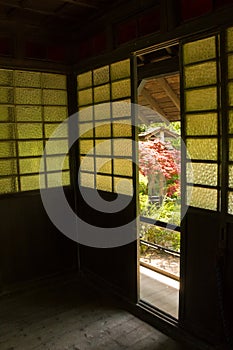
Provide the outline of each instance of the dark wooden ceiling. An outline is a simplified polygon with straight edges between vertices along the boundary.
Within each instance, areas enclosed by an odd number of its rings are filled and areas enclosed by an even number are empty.
[[[0,0],[0,23],[13,24],[38,28],[51,29],[61,31],[63,30],[68,31],[82,26],[88,23],[91,19],[97,18],[102,15],[111,8],[118,5],[124,1],[120,0],[44,0]]]

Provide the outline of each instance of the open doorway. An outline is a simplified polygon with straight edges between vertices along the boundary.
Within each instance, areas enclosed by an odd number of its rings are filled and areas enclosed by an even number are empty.
[[[138,56],[139,76],[144,77],[139,81],[138,90],[138,104],[144,107],[140,116],[138,132],[139,148],[139,192],[140,214],[140,299],[167,314],[177,319],[178,312],[180,266],[180,215],[181,211],[180,188],[181,143],[180,128],[180,76],[177,63],[178,53],[178,47],[174,46]]]

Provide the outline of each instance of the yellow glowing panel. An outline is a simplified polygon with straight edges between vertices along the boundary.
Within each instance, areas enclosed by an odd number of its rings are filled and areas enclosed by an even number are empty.
[[[202,86],[214,84],[216,84],[217,80],[217,73],[216,62],[208,62],[200,64],[199,64],[192,66],[185,67],[184,76],[185,83],[185,87],[188,88]]]
[[[233,27],[229,28],[228,27],[227,34],[227,47],[228,51],[233,51]]]
[[[4,194],[5,193],[13,193],[18,191],[17,179],[9,177],[10,178],[0,178],[0,193]]]
[[[69,186],[70,184],[70,172],[68,171],[63,171],[62,176],[62,182],[63,186]]]
[[[43,108],[44,114],[44,119],[45,121],[49,121],[53,122],[54,121],[60,122],[65,120],[68,116],[68,112],[67,107],[60,107],[62,106],[56,107],[50,106],[46,106]]]
[[[233,215],[233,192],[228,192],[228,214],[229,214]]]
[[[229,105],[232,106],[233,106],[233,82],[229,83],[228,85],[229,89],[228,87],[229,101]]]
[[[3,87],[1,87],[0,90],[0,103],[11,104],[13,104],[14,98],[13,92],[13,88]]]
[[[114,193],[117,193],[132,196],[133,194],[133,183],[132,179],[126,179],[122,178],[114,177]]]
[[[130,79],[126,79],[128,80],[117,81],[119,82],[113,82],[112,85],[112,97],[113,101],[115,99],[127,97],[131,95],[131,86]]]
[[[96,172],[104,173],[109,174],[113,173],[112,172],[112,163],[111,159],[107,158],[96,158]]]
[[[32,105],[41,104],[41,91],[40,89],[26,88],[16,88],[15,91],[15,103],[18,104]]]
[[[63,106],[67,104],[67,95],[66,91],[58,90],[43,90],[43,103],[46,105],[59,105]]]
[[[229,138],[229,160],[232,161],[233,161],[233,138]]]
[[[52,137],[55,138],[68,138],[68,125],[66,124],[61,125],[56,123],[52,123],[54,124],[45,124],[45,137],[48,138]],[[56,134],[53,134],[54,133]]]
[[[213,186],[217,186],[218,176],[218,168],[217,164],[199,163],[192,163],[192,167],[187,167],[187,182],[192,182],[195,184],[206,185]]]
[[[0,105],[0,121],[14,121],[14,109],[15,108],[11,107]]]
[[[214,87],[210,88],[208,88],[193,90],[189,90],[185,92],[185,104],[186,110],[187,112],[196,111],[212,110],[217,109],[217,89]]]
[[[95,140],[95,145],[96,145],[95,149],[96,155],[110,156],[111,154],[111,140]]]
[[[108,84],[94,88],[94,102],[97,103],[107,101],[111,100],[110,99],[110,85]]]
[[[84,157],[80,157],[80,170],[83,171],[87,171],[94,172],[94,157],[88,156]]]
[[[126,60],[125,60],[111,64],[111,80],[116,80],[124,78],[130,77],[130,60],[128,59]]]
[[[217,160],[217,156],[218,144],[217,139],[188,139],[186,144],[188,153],[191,159],[210,160]]]
[[[216,44],[215,37],[208,37],[210,38],[203,39],[188,43],[183,46],[183,59],[185,64],[202,61],[215,58],[216,56]]]
[[[0,86],[13,86],[13,71],[10,70],[0,69]]]
[[[40,166],[41,158],[28,158],[26,159],[21,159],[19,160],[20,174],[35,173],[39,173],[40,169]]]
[[[80,109],[79,108],[78,115],[78,120],[81,122],[85,122],[94,120],[93,119],[93,107],[91,106],[87,107],[84,107]]]
[[[109,120],[111,115],[111,109],[110,111],[111,105],[111,104],[107,102],[108,103],[103,103],[94,106],[94,114],[95,120],[99,120],[103,119],[105,120]]]
[[[11,142],[9,141],[7,142],[0,142],[0,158],[9,157],[15,157],[16,154],[15,149],[15,142]]]
[[[79,126],[79,136],[83,138],[92,138],[93,136],[93,123],[80,123]]]
[[[132,155],[132,140],[122,139],[114,139],[113,142],[114,156],[120,156],[131,157]]]
[[[15,109],[16,116],[16,120],[19,122],[27,122],[36,121],[42,121],[42,107],[40,106],[16,106]]]
[[[59,154],[66,154],[68,150],[68,140],[64,140],[62,139],[60,140],[50,139],[49,146],[47,142],[46,147],[46,152],[48,155]]]
[[[80,154],[85,154],[90,153],[88,154],[93,154],[93,146],[94,148],[93,140],[82,140],[81,138],[80,143]]]
[[[81,89],[89,87],[92,85],[92,72],[90,71],[85,73],[84,73],[77,76],[77,79],[78,89]]]
[[[16,159],[10,159],[8,160],[0,160],[0,174],[1,176],[8,175],[16,174],[17,170],[17,168]]]
[[[93,71],[94,83],[94,85],[98,85],[103,84],[109,82],[109,66],[105,66],[103,67],[102,67]]]
[[[19,155],[20,157],[27,156],[41,156],[43,152],[43,142],[41,141],[19,141],[18,143],[19,151]]]
[[[233,79],[233,56],[232,54],[228,56],[228,77],[229,79]]]
[[[13,124],[4,123],[0,124],[0,139],[14,139],[15,135],[14,124]]]
[[[233,132],[233,110],[230,110],[229,113],[228,129],[228,132],[232,134]]]
[[[117,175],[128,176],[132,177],[133,171],[132,164],[133,166],[132,160],[128,159],[114,159],[114,175]]]
[[[57,89],[61,89],[65,90],[66,88],[66,76],[64,75],[58,74],[42,73],[42,87],[45,88]]]
[[[96,178],[96,188],[99,190],[110,192],[112,192],[112,178],[111,176],[107,176],[97,175]]]
[[[203,188],[199,187],[193,187],[191,191],[192,191],[192,193],[188,204],[194,207],[205,209],[213,210],[216,211],[217,209],[217,201],[218,193],[216,189]]]
[[[81,172],[80,175],[79,182],[81,186],[90,188],[94,188],[94,174],[85,173]]]
[[[34,175],[30,176],[21,176],[20,179],[21,187],[21,191],[23,191],[36,190],[40,188],[39,183],[39,175]]]
[[[41,73],[36,72],[22,71],[15,71],[14,74],[14,85],[20,87],[35,87],[40,88],[41,86]]]
[[[113,137],[131,137],[132,135],[132,128],[131,121],[129,120],[123,120],[116,123],[113,123]]]
[[[102,122],[104,123],[95,123],[95,137],[98,138],[103,138],[107,137],[110,138],[111,136],[111,124],[107,123],[109,124]]]
[[[48,172],[53,171],[58,171],[65,170],[69,169],[69,159],[66,155],[65,160],[64,157],[65,156],[48,156],[50,157],[46,157],[46,168]],[[64,160],[64,162],[62,161]]]
[[[218,131],[218,118],[217,113],[207,113],[203,114],[194,114],[186,115],[186,134],[192,136],[197,135],[201,136],[202,135],[217,135]]]
[[[78,92],[78,102],[79,106],[88,105],[92,103],[93,102],[92,93],[92,89],[85,89],[87,90],[79,91]]]
[[[228,170],[229,172],[228,177],[228,186],[232,188],[233,188],[233,165],[231,165],[233,164],[229,165]]]
[[[131,117],[131,101],[129,100],[123,100],[121,101],[116,101],[112,102],[112,117],[115,119],[122,117]]]
[[[18,122],[17,127],[18,139],[40,139],[43,137],[42,128],[42,124],[34,123],[35,124],[30,123],[20,124]]]

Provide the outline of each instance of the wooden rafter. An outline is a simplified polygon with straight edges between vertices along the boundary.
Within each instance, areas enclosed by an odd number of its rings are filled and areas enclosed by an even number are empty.
[[[167,94],[168,96],[173,102],[179,111],[180,111],[180,102],[179,98],[176,93],[175,93],[167,82],[165,78],[157,78],[156,80],[163,89]]]
[[[151,95],[147,89],[143,88],[141,91],[141,95],[145,98],[150,105],[153,110],[157,112],[160,116],[162,121],[164,121],[168,126],[169,122],[167,116],[161,108],[158,103]]]

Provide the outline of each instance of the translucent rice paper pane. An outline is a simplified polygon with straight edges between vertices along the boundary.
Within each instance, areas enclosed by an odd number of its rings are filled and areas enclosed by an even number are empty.
[[[18,122],[17,127],[18,139],[39,139],[43,138],[42,125],[43,124],[33,123],[29,124],[31,123],[19,124]]]
[[[112,102],[112,117],[115,119],[125,117],[130,117],[131,119],[131,102],[128,98],[127,100],[120,101],[116,101]]]
[[[132,196],[133,194],[133,180],[131,179],[126,179],[122,178],[114,177],[114,193],[117,193]]]
[[[0,142],[0,158],[15,157],[16,155],[15,146],[15,142],[9,141],[5,142]]]
[[[106,158],[100,157],[102,158],[96,158],[96,172],[108,174],[111,174],[112,172],[112,162],[110,158]]]
[[[82,138],[93,138],[93,123],[80,123],[78,127],[79,127],[79,136]]]
[[[228,214],[229,214],[233,215],[233,192],[228,192]]]
[[[43,142],[41,141],[19,141],[18,143],[19,151],[19,155],[20,157],[29,156],[41,156],[43,152]]]
[[[92,104],[93,100],[92,95],[92,89],[85,89],[87,90],[79,91],[78,92],[78,105],[81,106]]]
[[[62,106],[67,104],[67,95],[66,91],[56,90],[43,90],[43,103],[46,105],[62,105]]]
[[[43,110],[44,110],[44,120],[47,121],[56,122],[54,121],[60,122],[65,120],[68,116],[68,112],[67,107],[61,107],[45,106]]]
[[[98,105],[95,105],[94,108],[94,116],[95,120],[109,120],[111,116],[111,103],[102,103]]]
[[[132,129],[131,120],[121,120],[121,121],[113,123],[113,137],[132,137]]]
[[[58,74],[42,73],[42,86],[43,88],[60,89],[66,90],[66,76],[64,75]]]
[[[25,159],[21,159],[19,160],[20,174],[26,174],[35,173],[39,173],[40,169],[40,166],[41,158],[29,158]]]
[[[91,106],[87,107],[84,107],[78,111],[78,120],[81,122],[92,121],[93,119],[93,107]]]
[[[94,86],[95,85],[103,84],[109,82],[109,66],[105,66],[103,67],[102,67],[93,71],[94,82]]]
[[[80,157],[80,170],[83,171],[87,171],[94,172],[94,157],[87,156],[85,157]]]
[[[17,166],[16,159],[10,159],[8,160],[0,160],[0,174],[1,176],[8,175],[16,174],[17,172]]]
[[[30,176],[21,176],[20,179],[21,187],[21,191],[23,191],[36,190],[40,188],[39,183],[39,175],[34,175]]]
[[[111,156],[112,152],[111,147],[111,140],[95,140],[95,149],[96,155]]]
[[[233,106],[233,82],[232,82],[228,84],[228,88],[229,100],[229,105],[232,106]]]
[[[198,187],[193,187],[192,189],[192,193],[188,204],[191,206],[199,208],[212,210],[216,211],[217,209],[217,203],[218,191],[215,189],[204,188]]]
[[[50,155],[57,154],[66,154],[68,151],[68,140],[62,140],[64,139],[59,140],[55,140],[51,139],[49,143],[50,144],[46,143],[46,154]]]
[[[91,154],[93,154],[93,149],[94,145],[93,140],[82,140],[81,138],[80,143],[80,154],[83,154],[84,155],[88,153]]]
[[[205,63],[204,63],[192,66],[185,67],[184,75],[185,85],[186,88],[196,87],[214,84],[216,84],[217,80],[217,75],[216,62],[207,62]]]
[[[129,97],[131,94],[131,86],[130,79],[126,79],[128,80],[117,81],[119,82],[113,82],[112,85],[112,99],[114,100],[120,98]]]
[[[16,88],[15,91],[15,102],[16,104],[33,105],[40,105],[42,101],[41,98],[41,91],[40,89],[26,88]]]
[[[92,86],[92,71],[90,71],[85,73],[84,73],[77,76],[77,79],[78,89],[81,89],[86,88]]]
[[[233,133],[233,110],[230,110],[229,113],[228,129],[229,134],[230,133]]]
[[[229,28],[228,27],[227,34],[227,47],[228,51],[233,51],[233,27]]]
[[[60,125],[61,124],[54,123],[52,124],[45,124],[44,129],[45,127],[45,137],[48,138],[68,138],[68,124],[63,124],[62,128]],[[54,133],[56,134],[53,134]]]
[[[80,180],[80,185],[84,187],[93,188],[93,189],[95,188],[94,183],[94,174],[92,174],[81,172],[80,175],[79,182]]]
[[[111,80],[115,80],[125,78],[130,77],[130,60],[128,59],[126,60],[125,60],[111,64]]]
[[[0,139],[14,139],[15,137],[15,127],[14,129],[15,125],[13,124],[3,123],[1,124],[0,125]]]
[[[70,184],[70,172],[68,171],[63,171],[62,174],[62,182],[63,186],[69,186]]]
[[[217,139],[188,139],[186,143],[187,150],[191,159],[213,160],[217,160],[218,143]]]
[[[16,120],[19,122],[25,122],[38,121],[42,121],[42,107],[40,106],[16,106],[15,109],[16,116]]]
[[[228,177],[228,186],[232,188],[233,188],[233,165],[231,165],[233,164],[229,165],[228,170],[229,172]]]
[[[217,113],[208,113],[204,114],[196,114],[186,115],[186,134],[191,136],[200,135],[198,136],[205,135],[217,135],[218,131],[218,118]]]
[[[41,86],[41,73],[37,72],[22,71],[18,71],[18,70],[14,72],[14,84],[15,86],[24,87],[35,87],[40,88]]]
[[[187,182],[192,182],[195,184],[207,185],[212,186],[217,186],[218,180],[218,166],[217,164],[197,163],[192,163],[192,170],[191,167],[187,166]]]
[[[132,140],[122,139],[115,139],[114,141],[113,139],[113,144],[114,156],[132,157]]]
[[[212,110],[217,109],[217,89],[214,87],[210,88],[207,88],[195,90],[189,90],[185,92],[185,107],[187,112],[196,111]]]
[[[229,160],[232,161],[233,161],[233,138],[229,138]]]
[[[17,177],[10,177],[8,178],[0,178],[0,193],[2,194],[9,193],[13,193],[18,191]]]
[[[0,87],[0,103],[11,104],[15,103],[14,102],[14,97],[13,88],[4,87]]]
[[[106,124],[101,123],[97,123],[96,121],[95,126],[95,137],[98,138],[110,138],[111,136],[111,124],[109,123],[104,123]]]
[[[94,88],[94,102],[96,103],[108,101],[110,100],[110,84],[108,84]]]
[[[67,156],[66,157],[62,156],[48,156],[50,157],[46,157],[46,168],[48,172],[55,171],[68,170],[69,168],[69,160]]]
[[[233,79],[233,55],[229,55],[228,58],[228,77],[229,79]]]
[[[11,70],[0,69],[0,86],[13,86],[13,71]]]
[[[97,175],[96,178],[96,189],[109,192],[112,192],[112,178],[111,176]]]
[[[114,159],[114,175],[116,175],[127,176],[132,177],[133,173],[133,164],[131,159]]]
[[[183,46],[183,59],[185,64],[202,61],[215,58],[216,56],[216,47],[215,36],[188,43]]]
[[[14,107],[12,107],[0,105],[0,122],[3,121],[7,121],[9,122],[14,121]]]

